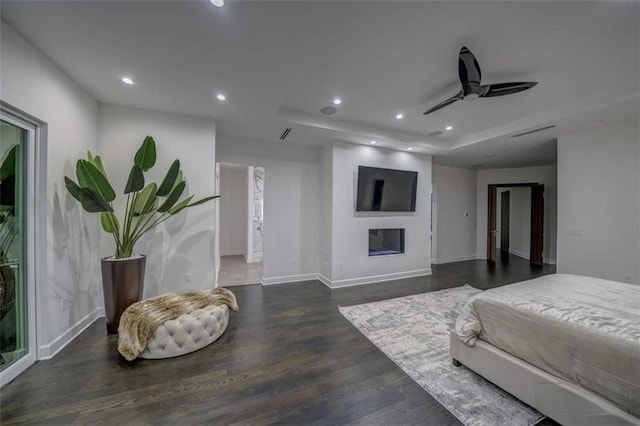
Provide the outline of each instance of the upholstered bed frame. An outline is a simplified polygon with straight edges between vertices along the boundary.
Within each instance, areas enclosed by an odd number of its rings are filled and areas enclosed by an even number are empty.
[[[475,372],[537,410],[565,426],[577,425],[584,426],[603,426],[640,425],[640,420],[590,392],[569,382],[552,375],[481,340],[477,340],[473,347],[467,346],[452,331],[450,351],[454,365],[463,365]]]

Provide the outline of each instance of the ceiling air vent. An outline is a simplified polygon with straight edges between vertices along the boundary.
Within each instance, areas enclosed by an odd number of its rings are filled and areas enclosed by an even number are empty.
[[[511,136],[514,138],[519,137],[530,134],[557,127],[556,125],[551,125],[549,126],[548,126],[532,130],[523,132],[513,135]]]
[[[282,133],[280,136],[280,140],[285,140],[290,133],[292,129],[290,128],[286,128]]]

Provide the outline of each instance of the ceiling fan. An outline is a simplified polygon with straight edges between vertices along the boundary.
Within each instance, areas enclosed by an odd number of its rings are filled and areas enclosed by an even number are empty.
[[[508,95],[527,90],[537,85],[537,82],[511,82],[486,85],[481,85],[481,71],[478,62],[472,52],[466,46],[461,48],[459,55],[458,68],[459,77],[462,88],[457,94],[450,98],[443,101],[426,111],[424,115],[434,112],[450,105],[460,100],[471,100],[480,97],[495,97]]]

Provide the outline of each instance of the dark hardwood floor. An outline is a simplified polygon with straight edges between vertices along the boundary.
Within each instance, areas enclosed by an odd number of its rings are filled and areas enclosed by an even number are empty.
[[[337,307],[386,299],[469,284],[485,289],[555,272],[553,265],[533,269],[526,260],[513,257],[490,268],[485,261],[470,261],[435,266],[431,276],[331,290],[318,281],[262,287],[255,285],[234,288],[242,312],[232,315],[227,331],[217,342],[197,352],[178,358],[163,360],[142,360],[128,363],[116,353],[117,337],[106,335],[104,320],[98,320],[52,360],[39,362],[0,392],[0,423],[5,424],[224,424],[314,424],[458,425],[458,421],[341,316]]]

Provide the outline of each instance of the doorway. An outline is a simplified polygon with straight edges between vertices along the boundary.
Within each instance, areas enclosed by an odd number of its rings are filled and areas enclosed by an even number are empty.
[[[512,184],[488,184],[488,216],[487,239],[487,261],[496,263],[497,242],[500,241],[500,259],[508,259],[510,251],[528,258],[532,265],[542,266],[543,262],[544,196],[544,185],[537,183],[516,183]],[[517,199],[521,199],[524,194],[523,190],[531,193],[527,195],[529,203],[526,208],[528,212],[518,211],[512,211],[512,207]],[[524,217],[530,211],[530,223],[526,226],[529,230],[511,229],[515,218]],[[516,233],[523,238],[517,238],[520,243],[518,248],[512,247],[513,233]],[[523,252],[522,241],[526,241],[528,248],[528,256]],[[496,207],[500,204],[500,210]]]
[[[218,286],[229,286],[253,284],[261,283],[263,278],[263,263],[264,183],[265,175],[263,167],[229,163],[219,163],[218,169],[219,183],[219,240],[220,266],[218,274]]]
[[[36,125],[2,108],[0,112],[0,387],[7,384],[36,361],[36,295],[35,290],[36,276],[36,207],[35,203],[37,188],[36,182],[37,134],[38,129]]]

